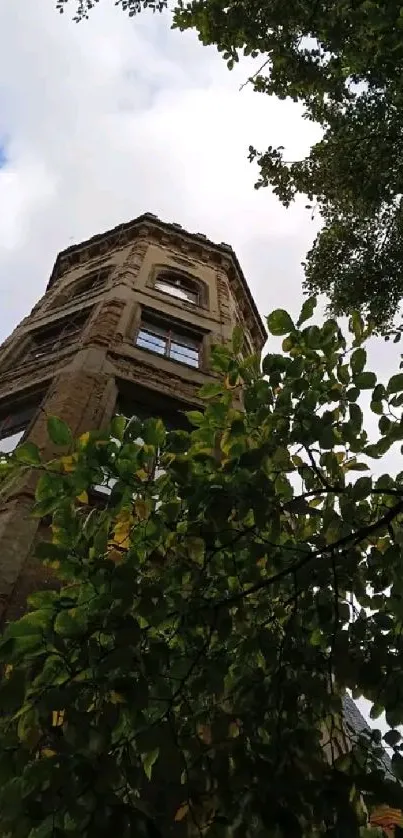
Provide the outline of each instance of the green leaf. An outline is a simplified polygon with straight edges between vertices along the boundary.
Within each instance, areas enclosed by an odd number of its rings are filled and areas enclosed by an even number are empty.
[[[380,415],[383,413],[383,405],[381,401],[376,401],[372,400],[370,403],[370,408],[373,413]]]
[[[244,331],[240,325],[236,325],[233,330],[232,337],[232,348],[234,355],[238,355],[242,352],[244,341]]]
[[[145,773],[148,779],[151,780],[153,766],[158,758],[160,749],[158,747],[147,753],[142,754],[141,757],[142,762]]]
[[[275,309],[267,318],[267,323],[270,333],[276,336],[282,336],[294,330],[294,325],[290,316],[286,310],[282,309]]]
[[[349,328],[351,332],[355,335],[356,340],[360,340],[363,334],[364,323],[362,318],[358,311],[354,311],[350,319],[349,324]]]
[[[65,546],[48,541],[38,542],[35,548],[35,556],[45,561],[59,561],[65,558],[68,554],[68,550]]]
[[[55,816],[51,815],[44,818],[40,825],[33,827],[29,833],[28,838],[51,838],[55,835],[54,822],[54,817]]]
[[[45,591],[41,591],[35,592],[29,595],[27,601],[29,606],[36,609],[47,608],[53,607],[59,599],[59,592],[51,590],[47,590]]]
[[[70,428],[64,421],[55,416],[48,416],[47,427],[49,436],[52,442],[59,446],[70,446],[73,440]]]
[[[38,447],[34,443],[30,442],[26,442],[19,446],[15,449],[14,454],[15,459],[22,463],[30,465],[41,465],[41,459]]]
[[[403,391],[403,373],[398,373],[400,374],[393,375],[390,379],[388,384],[387,391],[389,395]]]
[[[346,471],[368,471],[370,467],[366,464],[361,462],[351,461],[351,462],[347,463],[344,467]]]
[[[403,780],[403,758],[400,754],[394,753],[392,757],[392,766],[394,773],[398,778],[399,780]]]
[[[200,397],[206,399],[216,397],[222,395],[224,388],[222,383],[214,382],[209,382],[202,386],[199,392]]]
[[[378,426],[380,431],[383,435],[387,434],[390,429],[392,425],[392,423],[390,419],[386,416],[382,416],[379,421]]]
[[[117,415],[112,419],[111,426],[111,433],[112,437],[120,441],[123,441],[125,431],[127,424],[127,420],[125,416],[121,415]]]
[[[354,500],[360,500],[366,498],[370,493],[372,489],[372,479],[369,477],[360,477],[352,487],[352,494]]]
[[[350,375],[348,365],[340,365],[337,369],[337,376],[339,381],[344,384],[349,384],[350,380]]]
[[[297,322],[297,326],[300,327],[301,325],[312,317],[317,304],[317,299],[314,297],[310,297],[309,299],[305,300],[302,306],[301,311],[299,318]]]
[[[376,384],[376,375],[372,372],[366,371],[354,376],[354,385],[361,390],[368,389],[372,389]]]
[[[185,415],[188,420],[192,425],[196,427],[200,427],[203,423],[204,418],[204,414],[200,411],[195,410],[193,411],[187,411]]]
[[[395,729],[391,729],[384,734],[383,738],[386,743],[390,746],[393,747],[399,743],[401,739],[401,735],[399,731]]]
[[[349,408],[350,420],[356,432],[360,431],[362,426],[363,419],[363,415],[360,406],[355,403],[350,403]]]
[[[358,374],[362,373],[365,366],[367,358],[365,348],[360,347],[353,352],[350,360],[351,368],[354,377]]]

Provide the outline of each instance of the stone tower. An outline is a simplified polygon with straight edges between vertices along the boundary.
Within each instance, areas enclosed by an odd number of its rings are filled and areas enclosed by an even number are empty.
[[[265,341],[265,330],[233,250],[228,244],[214,244],[201,234],[188,234],[180,225],[163,223],[150,213],[59,253],[44,295],[0,348],[0,451],[11,451],[23,437],[37,443],[46,458],[54,455],[46,431],[46,418],[50,413],[66,420],[75,435],[107,425],[116,411],[160,416],[172,424],[182,411],[198,405],[198,388],[212,377],[209,356],[212,343],[229,341],[235,323],[242,323],[248,350],[260,351]],[[32,557],[35,539],[46,536],[47,522],[31,518],[35,481],[30,475],[0,502],[0,623],[21,616],[28,592],[52,583],[46,572]]]

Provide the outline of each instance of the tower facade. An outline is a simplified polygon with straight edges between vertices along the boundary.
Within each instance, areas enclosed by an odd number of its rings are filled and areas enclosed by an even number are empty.
[[[228,342],[236,323],[243,325],[247,352],[260,351],[266,339],[265,330],[233,249],[224,243],[214,244],[203,235],[187,233],[180,225],[164,223],[147,213],[134,220],[63,251],[57,257],[45,294],[0,348],[0,452],[10,451],[23,439],[36,443],[46,459],[54,455],[46,430],[47,416],[55,415],[67,422],[75,435],[108,425],[115,413],[162,416],[168,425],[179,425],[184,411],[199,406],[198,391],[202,384],[214,378],[210,363],[211,344]],[[21,616],[28,593],[53,583],[50,574],[32,558],[36,539],[46,537],[47,521],[39,522],[31,516],[35,486],[34,475],[27,475],[0,503],[0,623]]]

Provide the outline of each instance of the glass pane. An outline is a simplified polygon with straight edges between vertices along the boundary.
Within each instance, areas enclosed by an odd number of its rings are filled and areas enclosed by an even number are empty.
[[[25,432],[26,431],[22,430],[1,439],[0,440],[0,452],[5,453],[11,453],[17,446]]]
[[[199,367],[199,354],[198,349],[175,342],[172,342],[170,346],[170,357],[181,362],[194,367]]]
[[[142,328],[138,333],[137,342],[137,346],[144,348],[162,355],[165,354],[166,348],[166,338],[162,337]]]
[[[95,491],[103,494],[110,495],[113,487],[117,482],[117,478],[111,478],[104,484],[98,484],[93,487]]]
[[[184,287],[179,284],[178,285],[172,284],[166,281],[160,280],[155,283],[156,288],[161,291],[177,298],[183,300],[196,304],[198,301],[198,296],[197,292],[189,288]]]

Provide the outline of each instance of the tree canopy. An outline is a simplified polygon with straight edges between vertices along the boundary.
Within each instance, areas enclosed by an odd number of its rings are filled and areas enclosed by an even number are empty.
[[[282,98],[289,97],[304,104],[306,117],[318,123],[324,131],[321,141],[315,144],[306,158],[299,161],[285,161],[282,147],[259,151],[250,147],[250,158],[259,162],[258,187],[270,185],[286,207],[299,194],[307,195],[312,209],[320,211],[324,225],[307,257],[305,269],[305,287],[308,293],[327,293],[333,314],[348,313],[357,308],[371,316],[380,330],[390,325],[403,294],[402,249],[402,136],[403,3],[399,0],[296,0],[285,3],[281,0],[178,0],[173,9],[173,26],[182,29],[195,28],[202,43],[217,45],[231,69],[242,55],[253,56],[260,68],[250,81],[255,90]],[[132,15],[144,7],[164,9],[165,1],[117,0]],[[79,0],[76,20],[85,17],[97,0]],[[61,10],[69,0],[58,0],[58,6]]]
[[[89,431],[74,442],[69,429],[58,417],[48,417],[48,431],[61,456],[44,464],[35,445],[27,441],[0,462],[5,492],[17,469],[38,469],[35,515],[51,522],[51,540],[38,544],[37,557],[54,568],[62,587],[31,595],[27,614],[7,627],[0,644],[3,677],[0,686],[0,835],[16,838],[186,836],[257,838],[345,838],[378,834],[368,826],[368,812],[381,803],[403,809],[403,742],[398,728],[403,722],[403,475],[372,477],[369,464],[402,440],[403,372],[398,371],[383,385],[366,366],[365,342],[371,331],[355,313],[346,338],[333,318],[313,325],[314,298],[306,300],[297,324],[284,309],[269,314],[268,329],[283,345],[263,358],[242,356],[243,336],[236,328],[232,347],[218,346],[212,354],[217,379],[202,388],[204,409],[187,412],[189,430],[167,430],[161,420],[116,416],[109,431]],[[392,754],[392,769],[385,771],[381,731],[357,734],[343,726],[342,699],[347,690],[372,701],[374,719],[385,709],[389,730],[383,737]],[[379,437],[371,439],[365,429],[359,397],[366,394],[379,421]],[[92,491],[99,484],[113,486],[101,504]]]

